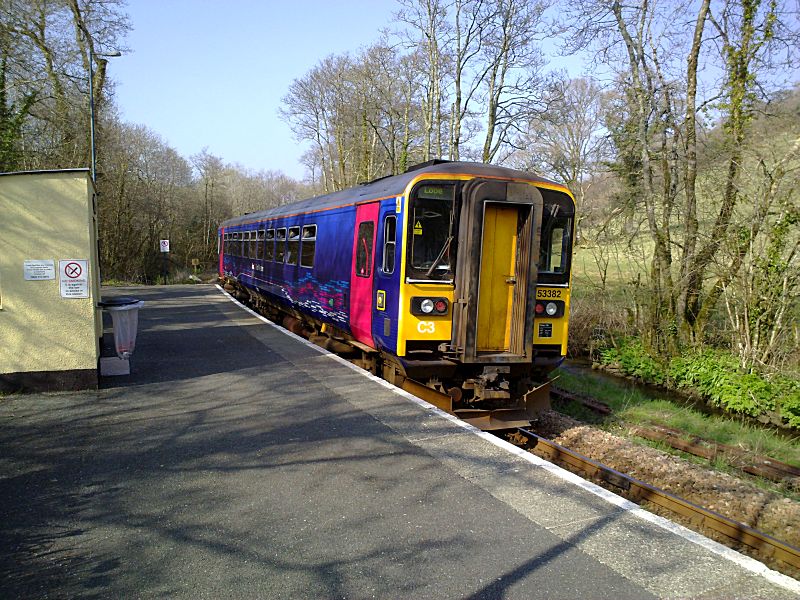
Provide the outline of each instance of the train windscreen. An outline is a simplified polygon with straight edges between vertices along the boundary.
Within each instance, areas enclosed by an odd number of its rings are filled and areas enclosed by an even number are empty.
[[[409,216],[409,229],[412,237],[409,246],[408,269],[407,275],[412,279],[449,281],[453,280],[453,268],[455,264],[454,225],[455,220],[454,209],[454,200],[455,186],[451,184],[426,184],[417,188],[413,194]]]

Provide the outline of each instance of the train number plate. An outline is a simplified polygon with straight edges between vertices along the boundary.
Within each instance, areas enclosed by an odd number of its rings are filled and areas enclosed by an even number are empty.
[[[562,299],[562,289],[556,289],[538,288],[537,291],[536,298],[544,300],[551,299]]]

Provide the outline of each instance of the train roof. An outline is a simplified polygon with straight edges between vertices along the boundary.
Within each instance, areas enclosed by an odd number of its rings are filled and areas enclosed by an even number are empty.
[[[424,163],[399,175],[384,177],[362,185],[329,194],[319,196],[268,209],[239,216],[224,221],[220,226],[229,227],[267,219],[330,209],[372,199],[384,198],[402,194],[409,182],[423,174],[466,174],[483,177],[523,180],[558,185],[554,182],[533,174],[513,169],[482,163],[438,161],[429,161],[433,164]]]

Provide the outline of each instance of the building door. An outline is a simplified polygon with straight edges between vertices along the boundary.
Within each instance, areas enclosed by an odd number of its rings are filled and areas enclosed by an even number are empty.
[[[509,352],[511,344],[511,335],[516,279],[519,208],[513,205],[486,202],[484,215],[478,300],[478,317],[476,337],[476,350],[480,352]]]
[[[350,308],[350,319],[351,333],[355,339],[372,347],[375,346],[372,337],[373,287],[375,259],[375,242],[379,209],[379,202],[371,202],[356,206],[356,222],[353,246],[353,259],[351,273]]]

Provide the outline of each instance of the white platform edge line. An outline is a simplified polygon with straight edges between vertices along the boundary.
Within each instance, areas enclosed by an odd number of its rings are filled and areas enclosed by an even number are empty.
[[[729,560],[746,570],[763,577],[772,583],[800,595],[800,581],[773,570],[757,560],[744,555],[715,541],[663,517],[649,512],[620,496],[584,479],[565,469],[538,457],[508,442],[481,430],[467,423],[429,403],[395,386],[296,334],[289,331],[273,322],[244,305],[222,288],[219,284],[214,284],[228,299],[253,316],[291,338],[369,379],[441,417],[536,466],[544,469],[563,480],[573,484],[593,494],[641,519],[658,526]]]

